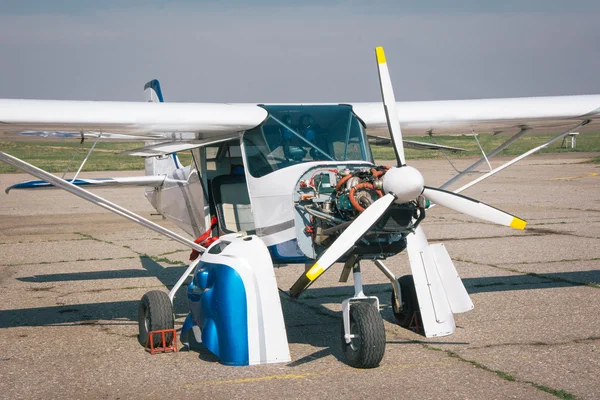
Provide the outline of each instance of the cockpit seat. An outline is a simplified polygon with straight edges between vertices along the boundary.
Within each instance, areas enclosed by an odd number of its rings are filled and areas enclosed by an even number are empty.
[[[220,229],[223,233],[243,232],[254,233],[254,222],[245,176],[220,175],[212,179],[211,188]]]

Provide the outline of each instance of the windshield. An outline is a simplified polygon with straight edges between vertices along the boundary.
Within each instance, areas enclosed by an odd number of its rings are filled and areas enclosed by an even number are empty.
[[[263,106],[269,113],[268,118],[259,126],[244,133],[243,139],[246,155],[247,167],[251,175],[255,177],[263,176],[269,173],[295,164],[313,161],[372,161],[370,150],[367,144],[363,127],[349,105],[305,106],[299,106]]]

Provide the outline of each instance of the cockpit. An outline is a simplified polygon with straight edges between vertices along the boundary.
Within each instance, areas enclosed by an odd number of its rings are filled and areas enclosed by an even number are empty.
[[[335,161],[339,162],[350,161],[373,161],[363,125],[354,113],[350,105],[316,105],[312,106],[284,105],[262,105],[269,114],[265,121],[257,127],[244,133],[243,138],[248,171],[254,177],[261,177],[277,170],[301,163],[316,161]]]

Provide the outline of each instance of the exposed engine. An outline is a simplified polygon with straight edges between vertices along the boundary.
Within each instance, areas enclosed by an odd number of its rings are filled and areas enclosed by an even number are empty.
[[[363,211],[384,195],[382,178],[390,167],[380,166],[376,167],[350,169],[348,168],[339,169],[320,168],[309,171],[297,184],[296,207],[302,217],[304,225],[304,234],[311,237],[313,255],[318,255],[333,242],[346,227]],[[384,258],[398,253],[406,247],[406,235],[417,226],[424,217],[424,203],[418,200],[402,204],[393,204],[383,215],[370,231],[356,243],[353,253],[359,254],[364,258]]]

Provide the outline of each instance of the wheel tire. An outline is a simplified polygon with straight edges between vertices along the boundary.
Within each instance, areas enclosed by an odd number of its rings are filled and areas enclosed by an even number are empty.
[[[385,330],[383,320],[377,309],[369,303],[362,302],[351,304],[350,309],[350,330],[351,334],[357,335],[348,345],[344,338],[344,325],[342,320],[342,349],[346,356],[349,365],[358,368],[373,368],[378,366],[384,355],[385,351],[386,341]]]
[[[138,309],[138,318],[139,332],[138,339],[141,345],[146,346],[149,342],[149,332],[157,330],[174,329],[174,316],[171,302],[167,294],[161,291],[155,290],[145,294],[140,301]],[[153,342],[155,347],[162,346],[162,334],[153,334]],[[170,346],[173,340],[173,334],[168,332],[165,336],[165,345]]]
[[[396,320],[399,325],[408,329],[414,315],[417,311],[418,324],[422,327],[421,317],[419,312],[419,305],[414,283],[413,275],[405,275],[398,279],[401,291],[401,300],[403,305],[401,310],[398,310],[395,305],[394,291],[392,292],[391,301],[393,313]]]

